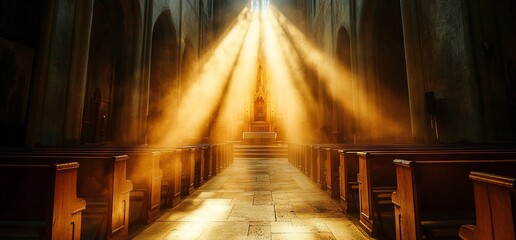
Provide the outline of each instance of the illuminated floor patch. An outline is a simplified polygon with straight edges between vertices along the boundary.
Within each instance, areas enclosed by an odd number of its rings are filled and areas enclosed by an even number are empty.
[[[162,212],[161,218],[133,239],[287,239],[369,239],[357,227],[354,223],[341,213],[340,209],[329,197],[285,159],[236,159],[233,165],[198,189],[173,210]]]

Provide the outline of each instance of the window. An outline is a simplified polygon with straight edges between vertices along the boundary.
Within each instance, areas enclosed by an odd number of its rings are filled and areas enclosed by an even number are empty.
[[[319,2],[319,0],[312,0],[312,13],[314,17],[316,14]]]
[[[268,10],[270,5],[270,0],[251,0],[250,3],[251,11],[255,12],[260,11]]]

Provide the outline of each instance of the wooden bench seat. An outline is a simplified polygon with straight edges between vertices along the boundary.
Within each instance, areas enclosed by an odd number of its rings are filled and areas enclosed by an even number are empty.
[[[447,160],[454,159],[458,160],[463,159],[475,160],[473,159],[507,159],[516,158],[516,152],[503,152],[494,149],[486,150],[476,150],[472,149],[462,150],[453,149],[431,150],[408,150],[386,151],[378,151],[358,152],[359,160],[359,171],[358,178],[360,199],[359,200],[360,216],[359,225],[363,228],[365,232],[371,235],[377,235],[381,232],[394,232],[394,230],[382,228],[379,219],[374,216],[378,216],[376,209],[381,207],[374,197],[375,188],[382,187],[392,187],[393,189],[397,186],[396,169],[392,161],[397,158],[423,161],[445,159]]]
[[[103,156],[107,157],[117,155],[128,155],[126,166],[126,177],[132,182],[133,186],[130,196],[132,203],[130,206],[131,217],[129,222],[131,225],[140,224],[149,224],[155,221],[160,215],[161,181],[163,173],[159,166],[160,162],[160,152],[149,149],[144,149],[129,147],[85,147],[63,148],[49,148],[35,148],[28,152],[24,152],[21,154],[42,155],[54,155],[58,156],[62,155],[67,156]]]
[[[177,206],[181,200],[181,171],[182,167],[181,160],[181,149],[171,149],[168,151],[161,151],[160,160],[160,167],[163,171],[162,186],[162,194],[163,198],[162,205],[163,208],[169,208]]]
[[[357,176],[359,167],[357,152],[366,151],[429,151],[454,150],[458,151],[462,150],[477,151],[493,149],[494,150],[512,150],[511,146],[507,146],[498,144],[486,145],[459,144],[443,145],[396,144],[313,144],[289,143],[289,162],[300,170],[323,190],[325,190],[334,198],[340,198],[341,206],[344,213],[357,212],[358,186]]]
[[[471,172],[469,177],[473,182],[476,222],[474,225],[470,224],[461,226],[459,230],[459,235],[462,239],[469,240],[487,240],[516,239],[516,179],[513,177],[516,176],[516,170],[509,177],[483,172]]]
[[[339,177],[339,191],[341,207],[344,213],[354,213],[358,211],[358,182],[357,177],[359,170],[359,158],[357,154],[359,152],[371,150],[378,151],[406,151],[410,149],[415,151],[419,149],[438,149],[443,146],[429,145],[417,145],[395,144],[374,145],[370,144],[366,145],[361,145],[355,144],[353,145],[349,145],[337,150],[339,159],[338,166],[332,165],[332,172],[338,171]]]
[[[385,144],[381,145],[369,144],[326,144],[319,147],[325,147],[326,154],[324,158],[319,160],[324,162],[323,169],[319,170],[324,176],[326,189],[329,195],[335,198],[343,200],[343,210],[346,214],[348,207],[346,197],[353,197],[352,192],[347,192],[347,190],[358,189],[356,185],[357,181],[356,176],[358,173],[358,158],[355,152],[367,150],[390,150],[394,151],[398,149],[400,150],[426,148],[436,148],[435,146],[429,145],[417,145],[395,144]],[[349,155],[340,157],[347,151],[353,151],[356,156]],[[346,161],[346,156],[349,160]]]
[[[0,199],[0,239],[6,239],[24,236],[27,239],[79,239],[81,232],[81,224],[82,212],[86,206],[85,200],[77,197],[77,170],[80,165],[76,162],[48,165],[0,165],[0,187],[3,193]]]
[[[167,208],[175,206],[181,201],[181,192],[186,193],[183,195],[189,195],[195,187],[199,187],[209,178],[211,173],[208,169],[211,163],[212,158],[209,156],[211,148],[207,143],[202,145],[165,146],[141,146],[131,147],[131,151],[155,151],[160,152],[160,158],[159,162],[160,168],[163,172],[163,176],[161,182],[161,188],[165,191],[162,195],[163,200],[162,207]],[[183,190],[182,185],[188,188]]]
[[[449,233],[453,237],[457,237],[458,231],[461,225],[474,222],[475,208],[473,189],[468,178],[469,172],[481,170],[505,174],[513,174],[516,170],[516,160],[508,159],[468,159],[464,160],[444,159],[410,161],[396,159],[394,163],[397,176],[397,189],[392,196],[395,211],[396,239],[431,239],[441,237],[446,237]]]
[[[161,187],[164,191],[162,195],[163,201],[162,207],[166,208],[176,206],[181,200],[181,193],[185,196],[191,194],[195,188],[200,186],[213,175],[212,167],[216,167],[214,163],[214,155],[213,144],[200,144],[198,145],[164,146],[120,146],[104,146],[99,149],[98,147],[93,147],[92,151],[118,151],[125,152],[130,155],[139,152],[160,152],[159,163],[159,168],[162,172]],[[148,217],[143,222],[147,224],[155,220],[159,216],[157,204],[153,204],[147,207],[152,210]],[[157,195],[156,187],[152,190],[153,202],[156,203]],[[87,150],[91,147],[80,147],[71,149],[79,150]],[[159,170],[157,168],[153,168],[155,172]],[[132,195],[136,197],[137,193]]]
[[[359,171],[359,158],[357,154],[358,152],[369,151],[412,151],[433,150],[438,151],[443,150],[441,145],[416,145],[394,144],[389,145],[351,145],[339,150],[339,167],[338,165],[339,177],[340,199],[341,207],[344,213],[358,212],[358,191],[359,193],[357,176]],[[460,146],[452,146],[447,148],[448,149]]]
[[[80,166],[77,171],[77,196],[86,200],[86,208],[82,213],[82,225],[81,238],[86,239],[124,239],[128,237],[129,203],[130,192],[133,188],[132,182],[126,179],[126,167],[128,155],[111,156],[71,155],[39,154],[28,154],[20,152],[19,154],[5,155],[0,155],[0,164],[17,164],[21,165],[40,164],[52,164],[72,162],[78,162]],[[33,188],[28,188],[27,192]]]

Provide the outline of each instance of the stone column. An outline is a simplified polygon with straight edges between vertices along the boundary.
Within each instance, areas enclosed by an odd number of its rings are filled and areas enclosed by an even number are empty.
[[[428,117],[425,106],[425,73],[422,49],[421,36],[422,27],[420,24],[420,0],[400,0],[402,19],[405,50],[407,77],[411,122],[413,142],[418,143],[429,143],[433,139],[430,134],[430,129]]]
[[[139,139],[140,143],[147,143],[147,126],[148,122],[147,120],[149,112],[149,105],[150,83],[150,78],[152,59],[152,44],[154,12],[153,9],[154,4],[153,0],[148,0],[146,4],[145,9],[143,24],[143,37],[142,44],[143,42],[142,53],[142,71],[141,82],[138,88],[140,99],[139,111],[140,115],[139,124],[140,128],[139,135]]]
[[[46,89],[46,83],[48,78],[48,74],[50,62],[52,39],[55,31],[53,31],[57,8],[57,0],[48,0],[45,9],[41,9],[44,13],[42,18],[42,22],[40,28],[40,34],[37,47],[39,50],[36,52],[34,64],[35,64],[31,86],[31,93],[29,97],[29,103],[27,115],[26,140],[26,146],[31,147],[40,144],[41,131],[42,127],[42,121],[44,109],[44,100]]]
[[[27,136],[26,145],[30,146],[37,145],[48,145],[52,146],[62,144],[64,137],[64,131],[66,106],[68,87],[68,82],[70,74],[71,54],[73,33],[75,18],[75,10],[76,3],[72,1],[55,0],[51,0],[44,6],[46,7],[41,27],[41,33],[37,49],[34,77],[31,87],[31,95],[29,101],[29,105],[27,125]]]
[[[66,110],[64,132],[64,144],[70,144],[72,145],[80,143],[84,102],[87,82],[88,62],[90,39],[92,23],[94,2],[93,0],[82,0],[77,1],[73,41],[73,45],[71,57],[70,72]]]

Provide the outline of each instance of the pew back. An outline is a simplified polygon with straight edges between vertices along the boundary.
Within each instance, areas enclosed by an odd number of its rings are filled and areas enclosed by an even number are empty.
[[[81,213],[85,208],[86,204],[84,200],[77,198],[76,190],[77,172],[79,165],[77,162],[50,165],[0,165],[0,188],[4,194],[0,199],[0,238],[5,239],[10,238],[9,234],[18,230],[30,235],[31,229],[37,239],[79,239],[81,228]]]
[[[462,160],[443,160],[410,161],[404,160],[394,160],[398,178],[397,189],[391,198],[395,206],[396,239],[422,239],[434,237],[435,232],[432,231],[435,226],[443,227],[444,226],[456,235],[461,224],[470,221],[474,221],[474,213],[475,209],[473,197],[473,188],[469,182],[468,176],[471,171],[484,170],[504,174],[515,172],[516,166],[516,160],[509,159],[503,160],[484,160],[480,159]]]
[[[442,150],[427,150],[387,151],[378,151],[358,152],[359,160],[359,172],[358,176],[359,190],[360,225],[368,234],[373,235],[377,234],[380,229],[381,222],[377,222],[374,216],[378,214],[376,211],[377,206],[375,196],[375,189],[392,189],[393,192],[396,187],[396,169],[392,161],[397,158],[423,161],[442,160],[458,160],[463,159],[474,160],[491,159],[495,160],[500,159],[509,159],[516,158],[516,152],[512,151],[502,152],[498,150],[454,150],[444,149]]]
[[[17,155],[6,155],[0,156],[0,164],[18,164],[22,165],[33,164],[51,164],[64,163],[76,161],[80,166],[77,172],[77,195],[86,200],[87,207],[82,216],[83,231],[81,233],[82,237],[91,235],[103,238],[124,239],[128,234],[129,206],[129,196],[130,192],[133,188],[132,182],[127,180],[126,173],[127,155],[109,156],[59,155],[48,154],[39,155],[35,154],[27,155],[20,153]],[[99,230],[105,228],[105,232]]]
[[[468,240],[483,239],[481,240],[516,239],[516,187],[516,178],[503,176],[484,172],[471,172],[469,177],[473,182],[475,205],[476,225],[463,225],[459,230],[459,236],[463,239]],[[515,173],[510,176],[516,176]]]

